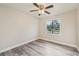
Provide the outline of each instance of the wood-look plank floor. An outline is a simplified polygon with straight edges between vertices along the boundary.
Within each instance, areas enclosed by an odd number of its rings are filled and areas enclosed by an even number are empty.
[[[57,44],[46,41],[42,40],[38,39],[40,40],[33,41],[29,43],[23,45],[19,47],[17,47],[8,51],[1,53],[0,56],[78,56],[79,54],[79,53],[78,53],[73,49],[69,47],[62,46]]]

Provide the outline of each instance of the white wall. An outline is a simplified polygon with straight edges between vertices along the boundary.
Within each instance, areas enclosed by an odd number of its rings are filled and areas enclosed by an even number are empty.
[[[77,10],[77,23],[76,21],[77,27],[77,48],[79,52],[79,7]]]
[[[76,10],[72,10],[74,11],[71,11],[64,13],[54,16],[53,16],[49,18],[45,18],[40,20],[40,31],[39,29],[40,38],[50,41],[59,43],[67,45],[74,47],[76,47],[76,39],[77,41],[76,34]],[[47,33],[46,24],[48,20],[54,20],[55,19],[59,19],[61,22],[61,33],[58,35],[51,35]]]
[[[36,38],[38,35],[38,20],[27,14],[28,13],[23,12],[13,9],[6,7],[1,7],[0,5],[0,51],[4,50],[5,49],[9,48],[16,45],[20,44],[24,42],[32,41],[34,39],[38,39]]]

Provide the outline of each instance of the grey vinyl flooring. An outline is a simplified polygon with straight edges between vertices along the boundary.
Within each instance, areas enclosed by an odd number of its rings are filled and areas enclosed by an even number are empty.
[[[75,49],[65,46],[60,45],[46,41],[39,39],[40,40],[33,41],[29,43],[23,45],[10,50],[2,53],[1,52],[0,56],[79,56],[79,54],[76,50],[75,52]]]

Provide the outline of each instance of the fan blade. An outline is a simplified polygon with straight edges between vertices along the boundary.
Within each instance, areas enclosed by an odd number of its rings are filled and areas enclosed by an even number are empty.
[[[50,14],[50,12],[46,11],[44,11],[45,13]]]
[[[33,6],[34,4],[37,8],[38,7],[40,6],[36,3],[33,3]]]
[[[51,8],[55,6],[52,5],[50,5],[45,8],[46,9]]]
[[[39,11],[37,10],[30,10],[30,12]]]

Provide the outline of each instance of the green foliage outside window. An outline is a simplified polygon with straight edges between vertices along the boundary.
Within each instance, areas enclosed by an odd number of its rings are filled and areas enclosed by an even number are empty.
[[[53,35],[55,32],[56,34],[60,32],[60,22],[59,24],[58,20],[51,20],[53,21],[49,21],[47,25],[47,29],[50,33],[51,31]]]

